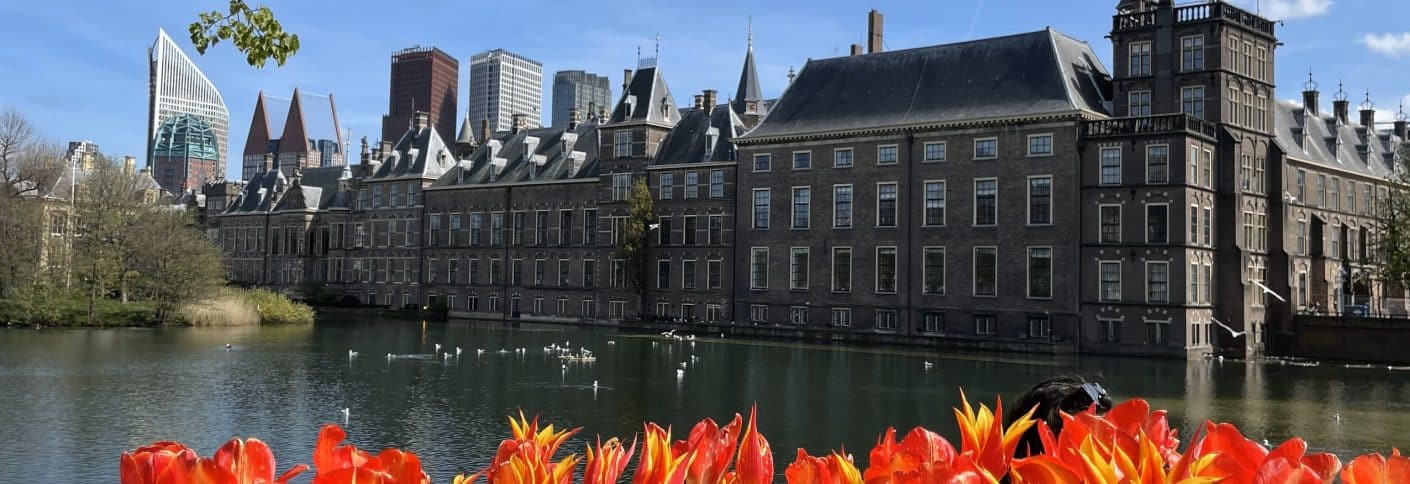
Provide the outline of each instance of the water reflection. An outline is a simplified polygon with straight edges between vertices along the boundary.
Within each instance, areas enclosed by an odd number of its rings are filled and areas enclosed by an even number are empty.
[[[504,416],[523,409],[553,422],[587,429],[569,448],[577,451],[593,435],[631,437],[646,419],[683,430],[703,416],[726,420],[758,401],[763,431],[773,445],[780,470],[798,446],[817,453],[845,444],[864,461],[866,448],[888,424],[902,430],[921,424],[950,436],[957,435],[951,410],[962,386],[971,397],[988,401],[998,394],[1010,401],[1035,381],[1055,374],[1076,373],[1099,380],[1118,400],[1138,394],[1171,411],[1172,421],[1187,433],[1205,419],[1236,422],[1252,439],[1278,441],[1293,435],[1307,436],[1315,447],[1345,455],[1410,445],[1410,424],[1405,417],[1410,385],[1399,372],[1334,366],[1304,367],[1209,361],[1180,362],[1132,358],[1024,356],[1004,354],[929,353],[895,349],[826,347],[703,337],[693,342],[593,329],[480,322],[429,323],[343,318],[308,327],[141,330],[0,330],[0,427],[6,430],[8,456],[0,460],[0,482],[114,481],[119,452],[157,439],[179,439],[207,454],[233,435],[254,435],[267,440],[284,463],[307,462],[319,424],[342,421],[347,408],[350,441],[363,447],[403,446],[422,454],[435,481],[485,465],[506,430]],[[550,344],[593,350],[595,362],[567,364],[542,349]]]

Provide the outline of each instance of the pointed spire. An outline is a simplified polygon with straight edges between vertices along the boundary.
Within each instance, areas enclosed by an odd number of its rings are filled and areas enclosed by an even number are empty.
[[[752,30],[752,15],[748,17],[747,24],[747,38],[748,50],[752,52],[753,39]]]
[[[736,93],[733,97],[732,109],[739,114],[751,114],[761,116],[765,115],[767,111],[764,106],[752,49],[752,16],[747,28],[748,46]]]
[[[473,131],[470,119],[468,113],[463,122],[456,141],[456,145],[473,145],[475,142],[473,135]]]
[[[308,153],[312,150],[309,145],[309,138],[303,112],[301,95],[297,86],[293,93],[283,132],[280,138],[279,147],[279,153]]]
[[[244,149],[244,154],[248,156],[253,155],[262,155],[268,151],[271,134],[269,127],[269,121],[265,106],[265,100],[261,90],[258,94],[253,116]]]

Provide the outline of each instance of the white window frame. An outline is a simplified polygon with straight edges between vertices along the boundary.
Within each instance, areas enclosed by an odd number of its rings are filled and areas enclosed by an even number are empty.
[[[933,141],[923,143],[922,158],[922,163],[931,163],[947,161],[948,153],[947,141]],[[941,157],[932,159],[928,157],[930,146],[940,146],[940,151]]]
[[[1147,304],[1169,304],[1171,301],[1170,286],[1171,282],[1170,263],[1167,261],[1145,261],[1143,278],[1145,283],[1143,289],[1145,298],[1144,299]],[[1164,265],[1166,275],[1164,297],[1165,301],[1153,301],[1151,298],[1151,266]]]
[[[1121,185],[1123,178],[1123,151],[1121,147],[1101,147],[1098,151],[1099,168],[1098,175],[1098,184],[1105,186],[1114,186]],[[1110,152],[1116,152],[1116,182],[1108,182],[1105,177],[1103,171],[1105,168],[1102,164],[1105,159],[1104,154]]]
[[[972,226],[981,227],[993,227],[998,225],[999,215],[999,186],[997,177],[973,178],[972,189]],[[978,221],[978,210],[979,206],[978,201],[978,184],[985,181],[993,181],[995,186],[994,189],[994,222],[987,224],[980,224]]]
[[[894,228],[899,227],[900,219],[900,208],[899,183],[890,181],[886,182],[876,182],[875,186],[876,188],[874,202],[874,226],[878,228]],[[882,187],[888,185],[894,188],[893,209],[892,224],[888,225],[882,225],[882,220],[880,208],[882,197]],[[855,214],[855,190],[854,192],[854,216]]]
[[[922,227],[943,227],[947,225],[948,221],[948,185],[946,179],[930,179],[928,180],[922,180],[921,200],[922,208],[921,213]],[[940,213],[941,223],[937,224],[933,224],[929,223],[927,202],[928,185],[938,183],[940,186]]]
[[[1026,143],[1027,157],[1033,158],[1046,157],[1052,157],[1055,150],[1055,138],[1052,132],[1047,133],[1031,134],[1026,136]],[[1048,151],[1045,153],[1036,153],[1032,151],[1032,143],[1035,138],[1048,138]]]
[[[631,156],[632,138],[632,134],[630,130],[619,130],[614,133],[614,154],[616,158],[623,158]]]
[[[1027,177],[1026,189],[1025,220],[1027,226],[1050,226],[1054,224],[1054,176],[1050,174],[1034,175]],[[1047,179],[1049,192],[1048,196],[1047,219],[1047,223],[1034,223],[1032,209],[1033,194],[1032,179]],[[996,190],[996,202],[997,200],[997,188]]]
[[[1056,269],[1055,264],[1056,255],[1053,246],[1028,246],[1025,252],[1025,272],[1026,276],[1025,281],[1025,294],[1027,299],[1046,300],[1050,300],[1054,299],[1055,288],[1052,282],[1055,280],[1054,273]],[[1047,286],[1050,294],[1046,296],[1036,296],[1031,292],[1033,275],[1031,270],[1034,250],[1047,250],[1048,254],[1049,270]]]
[[[948,287],[947,275],[949,264],[947,251],[945,246],[922,246],[921,271],[922,275],[921,282],[921,293],[924,295],[945,295]],[[941,257],[943,269],[940,272],[940,284],[939,291],[930,291],[927,284],[929,277],[929,266],[927,263],[927,257],[931,251],[938,251]]]
[[[810,170],[813,166],[811,157],[812,151],[810,150],[796,150],[791,152],[790,159],[790,165],[791,171],[795,170],[797,171]],[[801,168],[797,166],[798,156],[800,155],[806,155],[807,165]]]
[[[856,191],[853,184],[834,184],[832,194],[832,210],[831,225],[833,229],[850,229],[855,226],[856,202]],[[849,204],[849,216],[847,220],[847,225],[837,225],[838,218],[837,217],[837,195],[839,187],[844,187],[848,188]]]
[[[751,171],[757,173],[766,172],[770,172],[772,167],[772,162],[771,153],[757,153],[753,155],[752,160]],[[765,160],[768,164],[762,169],[759,168],[759,163],[761,159]]]
[[[851,147],[844,148],[837,148],[833,149],[834,155],[834,163],[833,168],[851,168],[855,166],[855,150]],[[838,165],[838,154],[843,153],[844,152],[848,153],[848,164],[844,165]]]
[[[877,166],[887,166],[899,164],[899,145],[892,143],[894,144],[883,144],[877,146]],[[895,159],[891,161],[883,161],[882,156],[882,151],[889,148],[896,151]]]
[[[899,273],[900,269],[899,252],[897,246],[877,246],[874,251],[873,269],[874,281],[874,293],[879,294],[897,294],[899,287]],[[882,280],[880,276],[880,258],[883,250],[890,250],[893,260],[894,266],[892,270],[893,284],[894,287],[890,290],[882,290],[880,283]]]
[[[997,246],[990,245],[988,246],[976,246],[972,247],[971,268],[972,289],[971,294],[974,297],[994,298],[998,296],[998,287],[999,283],[998,278],[999,255]],[[978,291],[978,269],[977,265],[978,259],[978,252],[983,249],[993,249],[995,262],[992,271],[994,284],[994,288],[993,294],[980,294]]]
[[[769,275],[769,247],[756,247],[750,248],[750,257],[748,266],[749,270],[748,278],[750,290],[767,290],[769,285],[768,283]],[[755,281],[756,270],[755,265],[758,254],[763,254],[764,265],[762,273],[763,277],[762,281]]]
[[[1098,277],[1098,300],[1101,302],[1118,302],[1122,301],[1123,293],[1123,275],[1124,265],[1123,261],[1119,260],[1112,261],[1108,260],[1099,260],[1097,273]],[[1115,285],[1116,291],[1114,297],[1108,298],[1105,291],[1105,285],[1106,281],[1102,280],[1103,268],[1108,265],[1115,265],[1116,269],[1116,277]]]
[[[805,291],[809,289],[810,282],[811,254],[810,247],[806,246],[794,246],[789,248],[789,269],[788,286],[790,290],[797,291]],[[801,269],[803,273],[803,286],[796,285],[795,275],[799,270],[796,257],[801,253],[806,260]]]
[[[829,283],[831,292],[836,293],[851,293],[853,289],[854,271],[853,269],[855,260],[854,252],[851,246],[834,246],[830,252],[829,267]],[[848,256],[846,287],[843,289],[839,289],[836,283],[838,280],[836,273],[837,261],[837,257],[839,250],[845,250]]]
[[[999,149],[998,142],[998,137],[982,137],[973,139],[973,149],[972,154],[974,160],[993,160],[998,158]],[[979,156],[979,147],[980,143],[991,141],[994,143],[994,154],[991,156]]]
[[[877,309],[874,314],[875,321],[874,328],[878,331],[892,332],[896,331],[899,325],[898,318],[898,311],[889,309]],[[883,325],[883,322],[889,320],[889,324]]]
[[[1145,158],[1145,184],[1169,184],[1171,179],[1171,153],[1169,144],[1161,143],[1152,143],[1144,146]],[[1152,181],[1151,174],[1151,148],[1161,148],[1165,148],[1165,179],[1161,181]]]
[[[807,230],[811,228],[811,209],[813,198],[810,184],[805,186],[791,186],[789,191],[790,195],[789,226],[790,230]],[[797,224],[799,212],[797,213],[798,207],[797,198],[800,190],[806,190],[807,196],[807,205],[803,220],[804,224],[800,226]]]
[[[831,309],[831,314],[830,325],[837,327],[852,327],[853,313],[852,308],[835,307]]]
[[[1144,238],[1146,244],[1154,244],[1158,243],[1165,244],[1169,244],[1171,239],[1169,234],[1170,226],[1170,215],[1169,208],[1170,204],[1167,202],[1165,203],[1148,203],[1143,205],[1145,222],[1143,226]],[[1164,205],[1166,214],[1164,242],[1153,242],[1151,239],[1150,208]]]
[[[1097,216],[1098,228],[1098,235],[1097,239],[1099,244],[1120,244],[1124,241],[1123,233],[1124,229],[1123,210],[1123,205],[1119,203],[1111,204],[1099,204]],[[1117,213],[1117,223],[1116,240],[1112,241],[1105,240],[1103,230],[1104,226],[1103,213],[1103,209],[1115,206]]]
[[[768,230],[771,225],[771,207],[772,200],[770,188],[756,188],[751,191],[751,210],[749,214],[750,220],[750,227],[754,230]],[[768,194],[768,201],[763,205],[764,211],[763,225],[761,227],[757,216],[759,205],[757,195],[761,192]]]

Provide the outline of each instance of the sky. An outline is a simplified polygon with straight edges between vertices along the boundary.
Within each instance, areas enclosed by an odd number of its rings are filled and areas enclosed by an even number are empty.
[[[411,45],[436,46],[461,60],[459,110],[466,111],[469,57],[484,50],[503,48],[543,62],[545,77],[542,114],[550,115],[552,73],[559,70],[582,69],[608,76],[618,97],[623,69],[635,67],[639,46],[643,56],[653,56],[659,35],[660,67],[679,105],[690,105],[693,94],[715,88],[723,99],[735,92],[751,23],[761,86],[767,98],[777,96],[786,85],[789,68],[801,68],[808,59],[847,55],[850,43],[864,43],[867,10],[874,8],[884,13],[885,47],[889,50],[940,44],[1053,28],[1089,43],[1110,67],[1109,30],[1116,0],[868,0],[657,2],[613,0],[579,1],[518,0],[507,2],[428,0],[249,0],[270,7],[286,30],[300,35],[301,50],[283,66],[250,67],[228,42],[197,56],[185,30],[201,10],[225,9],[227,0],[0,0],[0,67],[0,109],[15,107],[51,141],[91,140],[107,154],[141,156],[145,149],[148,86],[147,51],[159,28],[166,29],[220,91],[230,112],[230,157],[239,160],[257,93],[287,97],[296,86],[305,92],[334,95],[341,125],[352,130],[352,139],[377,137],[387,105],[390,54]],[[1410,22],[1410,0],[1233,0],[1280,21],[1276,67],[1279,99],[1298,99],[1309,70],[1313,71],[1328,104],[1340,78],[1356,105],[1368,90],[1386,122],[1400,103],[1410,103]],[[239,161],[227,162],[229,178],[238,178]]]

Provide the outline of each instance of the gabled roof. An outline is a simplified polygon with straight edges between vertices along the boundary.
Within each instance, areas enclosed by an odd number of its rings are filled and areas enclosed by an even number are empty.
[[[720,105],[711,110],[708,117],[705,109],[692,109],[684,113],[682,118],[662,141],[650,165],[657,166],[707,162],[735,161],[735,147],[732,140],[746,129],[744,124],[728,105]],[[712,147],[709,142],[711,128],[715,129],[716,136]]]
[[[280,138],[279,153],[308,153],[314,151],[310,145],[300,97],[298,88],[295,88]]]
[[[1392,174],[1391,169],[1402,140],[1387,131],[1378,131],[1373,127],[1368,128],[1352,122],[1347,124],[1340,123],[1332,116],[1307,112],[1299,102],[1281,101],[1274,105],[1274,126],[1275,143],[1291,158],[1310,163],[1349,171],[1370,177],[1384,179]]]
[[[268,211],[273,208],[275,193],[285,189],[287,182],[281,170],[271,170],[255,173],[243,187],[240,192],[229,204],[224,213],[229,214],[254,213]]]
[[[269,123],[269,117],[266,110],[266,101],[261,90],[257,96],[254,112],[244,148],[244,155],[261,155],[267,152],[271,138],[271,133]]]
[[[735,112],[741,114],[745,113],[746,101],[752,101],[756,103],[758,114],[762,115],[767,114],[767,107],[762,103],[763,99],[751,46],[747,51],[739,82],[733,101],[733,108]]]
[[[670,91],[657,67],[644,67],[637,70],[632,76],[627,88],[619,99],[609,119],[609,124],[645,122],[665,126],[672,126],[678,119],[678,111]]]
[[[401,177],[438,178],[455,164],[453,153],[432,125],[409,128],[394,146],[392,152],[382,156],[387,156],[370,178],[397,178]]]
[[[1111,78],[1090,46],[1050,29],[1040,31],[960,43],[809,61],[785,91],[762,123],[741,139],[746,140],[785,136],[922,125],[1081,111],[1106,114],[1103,92],[1108,89]]]

